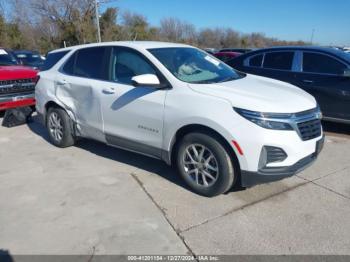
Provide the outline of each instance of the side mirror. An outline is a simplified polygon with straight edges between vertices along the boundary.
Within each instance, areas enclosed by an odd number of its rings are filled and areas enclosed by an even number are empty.
[[[145,74],[141,75],[135,76],[131,79],[134,86],[143,86],[156,87],[156,88],[160,87],[160,82],[157,76],[152,74]]]
[[[345,69],[343,76],[348,77],[350,77],[350,69]]]

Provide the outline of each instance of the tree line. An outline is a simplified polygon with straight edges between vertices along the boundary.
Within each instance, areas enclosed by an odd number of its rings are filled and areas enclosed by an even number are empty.
[[[15,49],[24,49],[37,50],[43,53],[60,47],[95,42],[97,41],[97,32],[94,0],[0,0],[0,46]],[[186,43],[200,47],[225,48],[229,47],[256,48],[285,45],[303,45],[310,44],[302,41],[285,41],[270,37],[258,32],[246,34],[239,32],[232,28],[206,28],[198,29],[192,24],[174,17],[163,18],[158,26],[152,26],[143,14],[133,13],[128,11],[122,12],[116,7],[110,7],[100,14],[101,41],[144,40],[150,40]]]

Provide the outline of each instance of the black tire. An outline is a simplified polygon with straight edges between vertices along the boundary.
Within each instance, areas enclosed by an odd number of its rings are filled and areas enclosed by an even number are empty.
[[[231,188],[236,180],[235,169],[229,154],[219,140],[209,134],[201,133],[191,133],[184,136],[177,148],[176,163],[179,173],[192,190],[198,194],[209,197],[217,196],[226,192]],[[207,157],[211,154],[214,156],[217,173],[215,176],[216,180],[209,179],[211,183],[204,184],[204,180],[208,179],[208,176],[204,179],[202,174],[198,176],[202,178],[196,179],[194,174],[189,175],[189,168],[200,170],[206,174],[209,169],[208,169],[201,164],[201,166],[189,164],[185,167],[185,160],[187,164],[189,160],[192,163],[192,159],[188,159],[188,153],[185,151],[193,149],[192,145],[199,146],[200,152],[203,145],[207,150]],[[214,176],[213,173],[210,174]]]
[[[46,124],[49,135],[50,142],[56,146],[62,148],[73,146],[75,143],[75,139],[73,133],[71,120],[67,113],[63,109],[56,107],[51,107],[48,111],[46,119]],[[51,130],[53,126],[50,121],[50,118],[54,115],[55,115],[60,123],[62,128],[59,130],[61,130],[60,134],[61,134],[59,137],[55,136],[55,132]]]

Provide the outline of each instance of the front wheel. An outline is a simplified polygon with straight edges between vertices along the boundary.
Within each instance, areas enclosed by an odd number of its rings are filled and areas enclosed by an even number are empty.
[[[201,133],[190,133],[183,138],[179,145],[177,152],[177,167],[181,175],[186,182],[196,193],[209,197],[215,196],[226,192],[231,188],[235,180],[235,174],[233,165],[230,157],[223,145],[218,140],[207,134]]]

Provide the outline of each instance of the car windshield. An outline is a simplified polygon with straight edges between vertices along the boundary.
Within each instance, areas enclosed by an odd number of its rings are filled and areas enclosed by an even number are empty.
[[[15,65],[19,64],[18,63],[14,56],[7,52],[6,50],[0,49],[0,66]]]
[[[182,81],[189,83],[215,83],[229,81],[238,79],[243,76],[219,60],[211,56],[207,53],[194,48],[182,47],[184,48],[165,48],[149,49],[148,51],[156,57],[175,77]]]

